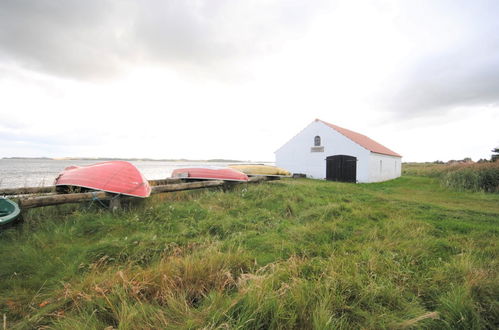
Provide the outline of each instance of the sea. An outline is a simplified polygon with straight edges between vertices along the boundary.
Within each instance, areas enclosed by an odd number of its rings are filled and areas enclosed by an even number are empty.
[[[60,160],[48,159],[9,159],[0,159],[0,188],[37,187],[53,185],[55,179],[61,171],[65,168],[72,165],[83,166],[106,160],[72,160],[64,159]],[[221,162],[185,161],[167,161],[145,160],[132,160],[131,163],[135,165],[148,180],[162,179],[170,177],[173,170],[177,168],[199,166],[226,166],[235,162]]]

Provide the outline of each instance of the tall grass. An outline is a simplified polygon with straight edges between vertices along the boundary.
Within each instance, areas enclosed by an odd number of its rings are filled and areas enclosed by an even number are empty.
[[[495,193],[499,193],[499,162],[495,162],[493,163],[475,164],[468,166],[464,166],[444,174],[441,179],[444,185],[450,188],[461,190],[479,191]]]
[[[390,182],[360,185],[299,179],[235,187],[232,191],[208,190],[159,195],[114,214],[98,209],[96,205],[53,207],[29,211],[23,224],[0,232],[0,315],[6,314],[8,328],[21,329],[46,328],[63,329],[303,329],[399,328],[466,329],[495,328],[499,322],[498,247],[499,195],[448,191],[438,187],[435,179],[423,177],[404,177]]]
[[[495,193],[499,192],[499,162],[492,163],[458,164],[404,164],[404,175],[413,175],[433,177],[439,178],[442,185],[449,188],[460,191],[466,190],[470,191]]]

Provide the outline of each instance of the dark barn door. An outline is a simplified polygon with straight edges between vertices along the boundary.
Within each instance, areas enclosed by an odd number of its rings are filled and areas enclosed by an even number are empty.
[[[344,155],[336,155],[334,156],[330,156],[326,158],[326,179],[331,181],[352,182],[356,182],[356,164],[357,160],[356,157]]]

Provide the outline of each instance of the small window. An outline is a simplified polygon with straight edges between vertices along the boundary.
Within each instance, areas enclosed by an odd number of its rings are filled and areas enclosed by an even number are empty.
[[[314,146],[320,146],[321,144],[321,140],[320,136],[315,136],[314,141]]]

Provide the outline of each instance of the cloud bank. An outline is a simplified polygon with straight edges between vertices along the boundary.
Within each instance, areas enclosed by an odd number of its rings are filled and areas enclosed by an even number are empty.
[[[425,146],[416,152],[423,160],[428,145],[441,141],[434,149],[439,151],[454,143],[453,158],[466,156],[461,149],[466,141],[478,141],[466,150],[478,150],[478,145],[498,142],[492,123],[496,123],[499,104],[499,3],[495,0],[421,0],[417,1],[381,0],[286,1],[276,0],[120,0],[2,0],[0,6],[0,128],[0,153],[7,155],[29,154],[28,150],[37,155],[120,155],[171,158],[170,154],[188,158],[191,152],[198,152],[199,158],[246,157],[252,147],[255,155],[272,151],[303,125],[316,117],[359,131],[379,127],[379,137],[398,130],[390,139],[401,143],[390,147],[404,154],[410,154],[408,145]],[[155,149],[145,151],[143,145],[175,140],[185,132],[185,126],[195,133],[180,144],[174,142],[159,155]],[[138,142],[133,148],[126,139],[131,131]],[[205,128],[211,125],[225,128],[217,132]],[[428,142],[421,142],[421,136],[428,136]],[[466,130],[469,136],[457,139]],[[79,140],[78,135],[93,137]],[[198,136],[204,136],[201,147]],[[270,135],[258,134],[262,129]]]
[[[499,21],[496,16],[499,11],[499,1],[450,1],[430,2],[425,1],[403,7],[399,17],[398,26],[409,42],[413,44],[412,52],[407,57],[405,66],[392,77],[389,88],[384,89],[381,106],[400,117],[416,117],[444,113],[455,107],[480,106],[499,103]]]
[[[59,1],[45,0],[34,1],[16,0],[0,1],[0,59],[15,62],[22,66],[60,76],[76,79],[100,79],[112,77],[137,63],[169,65],[178,67],[184,65],[220,69],[222,62],[233,61],[253,55],[262,55],[290,39],[298,37],[306,27],[308,22],[327,5],[322,1],[311,4],[297,2],[261,1],[221,1],[141,0],[88,0],[84,1],[74,0]]]

